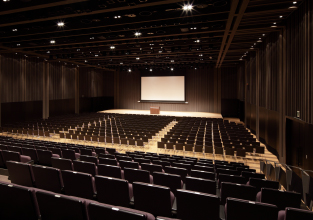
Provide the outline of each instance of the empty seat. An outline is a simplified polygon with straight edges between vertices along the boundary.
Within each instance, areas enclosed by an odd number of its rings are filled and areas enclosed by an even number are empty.
[[[24,186],[31,187],[34,185],[34,181],[35,181],[32,168],[30,164],[13,161],[7,161],[6,165],[7,165],[8,170],[9,174],[9,177],[11,181],[11,183],[18,184]]]
[[[274,205],[262,203],[251,201],[244,200],[232,198],[227,198],[227,201],[225,207],[225,216],[226,220],[252,220],[250,219],[257,220],[277,220],[278,212],[278,208]]]
[[[166,173],[174,174],[179,175],[180,175],[183,182],[185,182],[185,179],[187,175],[187,169],[183,168],[172,167],[166,166],[164,169]]]
[[[239,176],[240,174],[240,172],[236,170],[230,169],[225,169],[217,168],[216,170],[217,178],[219,178],[219,174],[222,174],[235,175]]]
[[[124,170],[124,178],[130,182],[130,183],[137,182],[149,183],[153,183],[153,178],[149,171],[136,169],[129,168],[125,167]]]
[[[241,172],[244,171],[249,172],[256,173],[256,171],[257,170],[243,167],[236,167],[236,170]]]
[[[74,170],[80,172],[84,173],[88,173],[92,175],[93,176],[97,175],[98,174],[97,170],[97,166],[94,163],[82,161],[78,161],[74,160],[73,162]]]
[[[183,182],[180,175],[171,174],[160,172],[154,172],[153,175],[153,180],[154,184],[159,185],[165,186],[169,187],[171,191],[175,194],[177,189],[182,189],[183,187]]]
[[[190,177],[186,177],[186,183],[185,181],[186,186],[186,190],[196,191],[200,192],[205,193],[216,195],[216,181],[205,179]]]
[[[250,172],[242,171],[241,174],[242,177],[246,178],[247,183],[252,176],[252,178],[265,179],[265,175],[263,174]]]
[[[119,162],[121,168],[124,169],[125,167],[129,168],[140,169],[139,163],[138,162],[134,162],[121,160]]]
[[[61,193],[61,189],[63,188],[63,181],[61,176],[61,172],[59,169],[55,168],[48,167],[42,166],[32,166],[33,172],[35,179],[35,181],[36,187],[42,189],[50,191],[57,193]]]
[[[196,170],[202,170],[208,172],[215,172],[215,170],[213,166],[206,166],[196,165],[191,169]]]
[[[177,196],[176,194],[177,204],[177,216],[179,219],[186,220],[205,219],[216,220],[220,220],[219,216],[220,210],[219,211],[220,206],[219,199],[217,196],[204,193],[202,193],[186,190],[177,190]]]
[[[160,216],[171,217],[171,213],[172,207],[174,200],[174,194],[171,192],[169,187],[167,187],[151,184],[142,183],[138,182],[134,182],[133,185],[133,189],[135,209],[148,212],[154,215],[155,216]]]
[[[31,157],[24,155],[19,154],[21,153],[15,152],[4,150],[2,152],[3,160],[3,161],[6,165],[6,161],[15,161],[25,163],[27,163],[31,161]]]
[[[256,187],[257,191],[261,191],[261,188],[265,188],[278,189],[279,187],[279,182],[275,181],[273,181],[262,179],[250,178],[249,183],[248,181],[248,185],[250,185]]]
[[[0,182],[0,193],[1,197],[0,202],[0,219],[7,220],[16,220],[20,219],[27,220],[37,220],[39,217],[39,213],[38,208],[36,203],[36,199],[34,194],[34,190],[31,188],[10,184]]]
[[[255,187],[241,184],[237,184],[233,183],[222,182],[220,191],[221,193],[221,203],[224,204],[226,203],[226,198],[229,197],[241,199],[246,200],[255,201],[257,192]]]
[[[0,150],[0,168],[5,168],[6,167],[5,163],[3,159],[2,150]]]
[[[268,203],[271,204],[276,205],[279,210],[285,210],[286,207],[296,208],[300,208],[301,200],[301,193],[283,191],[279,190],[265,188],[261,188],[261,192],[258,193],[257,197],[257,201],[264,203]]]
[[[64,187],[64,191],[66,195],[70,195],[84,198],[89,199],[93,199],[95,194],[94,179],[91,174],[82,173],[74,171],[61,170]]]
[[[211,172],[208,172],[200,170],[191,170],[191,174],[189,174],[193,177],[207,179],[211,180],[215,180],[215,173]]]
[[[154,164],[150,164],[142,163],[141,165],[141,169],[143,170],[147,170],[151,173],[149,174],[153,174],[153,172],[164,172],[164,171],[161,165]]]
[[[99,164],[99,161],[97,157],[95,156],[81,155],[80,157],[80,161],[82,161],[94,163],[97,165]]]
[[[313,212],[311,211],[301,209],[291,208],[289,207],[284,210],[279,211],[278,214],[278,220],[312,220],[313,218]]]
[[[80,154],[83,155],[92,156],[96,156],[96,152],[93,152],[92,149],[81,148],[80,150]]]
[[[129,207],[131,199],[132,199],[133,195],[132,185],[126,180],[115,178],[103,176],[97,176],[95,177],[95,181],[97,192],[97,200],[102,203],[107,203],[113,205],[117,205],[127,207]]]
[[[116,155],[110,154],[106,154],[100,153],[99,156],[99,158],[103,158],[116,159],[115,156]]]
[[[54,219],[63,220],[73,219],[78,220],[87,220],[86,211],[86,207],[85,202],[83,199],[70,196],[61,195],[46,191],[37,191],[36,194],[37,199],[41,217],[42,220],[56,220]]]
[[[33,159],[34,163],[38,163],[38,159],[37,150],[33,148],[22,148],[23,154],[24,155],[29,156],[31,159],[32,161]]]
[[[218,184],[218,188],[220,188],[222,182],[227,182],[241,184],[246,184],[246,179],[243,177],[235,175],[221,174],[219,174]]]
[[[150,164],[151,160],[150,162],[150,159],[139,158],[135,157],[134,160],[134,162],[138,162],[141,166],[142,163]]]
[[[80,153],[76,153],[75,150],[71,149],[62,149],[62,152],[63,158],[74,160],[78,159],[80,157]]]
[[[60,156],[56,154],[53,154],[52,151],[46,150],[37,150],[38,158],[38,163],[41,165],[48,166],[52,166],[52,162],[51,159],[52,157],[57,158],[61,157]]]
[[[115,207],[110,205],[104,204],[95,203],[91,203],[88,205],[89,215],[89,219],[92,220],[103,220],[104,216],[106,220],[115,220],[119,219],[136,220],[154,220],[155,218],[152,214],[145,212],[128,208],[122,207]]]
[[[63,158],[51,158],[52,166],[52,167],[57,168],[61,170],[74,170],[72,160]]]
[[[119,162],[120,160],[127,161],[132,161],[132,158],[125,155],[126,156],[116,155],[116,158]]]
[[[98,175],[106,176],[116,178],[124,179],[124,171],[118,166],[109,165],[103,164],[99,164],[98,167]]]
[[[119,164],[117,160],[116,159],[106,158],[99,157],[99,164],[106,164],[115,166],[119,166]]]

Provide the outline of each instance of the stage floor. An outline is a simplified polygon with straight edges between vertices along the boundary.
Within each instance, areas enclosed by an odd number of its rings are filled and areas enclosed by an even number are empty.
[[[193,112],[175,111],[164,111],[160,110],[160,114],[158,115],[171,116],[179,116],[198,117],[217,118],[222,118],[222,115],[219,113],[201,112]],[[109,109],[111,110],[100,111],[97,113],[109,113],[128,114],[135,114],[150,115],[150,110],[143,110],[125,109]]]

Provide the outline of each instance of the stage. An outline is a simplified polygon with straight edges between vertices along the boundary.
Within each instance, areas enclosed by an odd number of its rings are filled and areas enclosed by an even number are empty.
[[[177,116],[184,117],[182,116],[191,117],[197,117],[216,118],[222,118],[222,115],[219,113],[201,112],[193,112],[175,111],[164,111],[160,110],[160,114],[157,115],[170,116]],[[109,109],[111,110],[100,111],[97,113],[108,113],[127,114],[132,114],[151,115],[149,110],[144,110],[126,109]]]

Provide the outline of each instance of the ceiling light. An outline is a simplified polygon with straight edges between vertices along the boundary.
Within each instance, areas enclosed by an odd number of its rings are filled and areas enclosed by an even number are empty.
[[[115,19],[121,18],[121,16],[117,15],[119,16],[114,16]]]
[[[16,32],[18,30],[16,29],[12,29],[13,32]]]
[[[3,0],[3,2],[9,2],[11,0]]]
[[[183,8],[184,11],[191,11],[193,7],[191,4],[187,4],[189,5],[184,5]]]
[[[86,63],[89,61],[85,60],[85,64]]]
[[[80,51],[80,49],[77,49],[77,51]]]
[[[135,35],[137,37],[141,36],[141,33],[139,32],[135,32],[134,36]]]
[[[204,54],[200,54],[198,55],[202,57],[203,55]]]
[[[283,16],[279,16],[279,18],[283,18]]]
[[[20,46],[20,44],[17,44],[17,46]]]
[[[174,68],[169,69],[172,71],[174,71]]]
[[[150,46],[153,45],[155,44],[150,44]]]
[[[242,58],[238,59],[242,61],[243,59]]]
[[[55,40],[51,40],[50,42],[51,44],[55,44]]]
[[[275,25],[276,25],[276,22],[272,23]]]
[[[265,36],[265,34],[262,34],[262,36]]]
[[[194,42],[199,43],[200,43],[200,40],[199,39]]]
[[[152,72],[153,70],[154,69],[150,68],[149,71]]]
[[[128,69],[128,72],[132,72],[132,70],[130,69]]]
[[[111,48],[109,49],[114,50],[115,48],[115,46],[113,45],[109,47]]]
[[[91,40],[95,39],[93,38],[95,37],[90,37]]]
[[[122,62],[119,64],[122,65],[124,63]]]
[[[174,60],[171,60],[171,62],[174,62]]]
[[[47,51],[47,53],[50,53],[50,51]]]
[[[138,58],[137,56],[136,60],[140,60],[139,56]]]
[[[293,4],[297,4],[296,0],[295,2],[294,0]]]
[[[100,55],[96,54],[95,53],[95,57],[98,57]]]
[[[65,25],[64,22],[59,22],[57,24],[59,27],[63,27]]]

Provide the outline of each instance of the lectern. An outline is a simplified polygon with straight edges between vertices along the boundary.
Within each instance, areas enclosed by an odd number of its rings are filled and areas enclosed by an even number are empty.
[[[160,107],[150,107],[150,114],[160,114]]]

